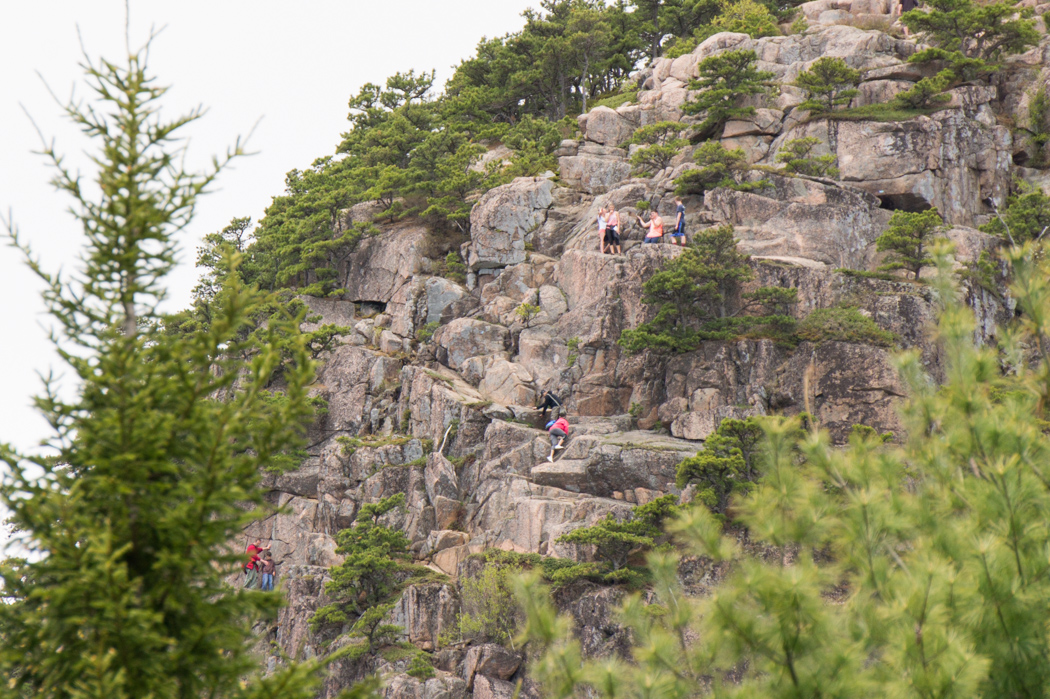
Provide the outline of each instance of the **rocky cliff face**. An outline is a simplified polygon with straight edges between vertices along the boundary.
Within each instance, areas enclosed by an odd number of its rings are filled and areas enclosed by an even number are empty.
[[[344,641],[312,634],[307,620],[324,599],[329,567],[338,562],[333,535],[351,524],[361,505],[401,492],[408,506],[386,519],[409,536],[414,558],[447,577],[407,588],[390,615],[407,641],[434,654],[437,677],[423,681],[404,675],[405,661],[335,662],[324,690],[330,695],[370,671],[385,674],[387,697],[508,697],[526,669],[521,655],[492,644],[441,647],[441,636],[455,625],[459,607],[458,580],[472,571],[472,555],[492,548],[586,561],[590,551],[556,542],[561,534],[674,492],[675,464],[694,453],[724,417],[809,412],[840,441],[855,423],[897,432],[896,406],[904,391],[884,347],[844,342],[804,343],[788,348],[767,340],[711,342],[684,356],[627,355],[617,343],[621,332],[651,318],[652,310],[641,302],[643,282],[678,249],[668,245],[640,247],[638,230],[628,231],[624,255],[600,255],[593,221],[599,206],[612,203],[627,216],[642,199],[673,217],[673,179],[692,166],[691,147],[652,178],[632,178],[625,142],[637,127],[666,119],[691,121],[680,111],[700,59],[726,49],[752,48],[780,81],[790,81],[820,56],[839,56],[864,74],[859,102],[882,101],[911,86],[924,72],[904,62],[916,44],[837,22],[888,13],[888,3],[817,0],[802,6],[815,27],[805,34],[754,40],[743,34],[717,34],[680,59],[661,59],[638,75],[638,100],[614,111],[603,106],[579,117],[582,140],[561,143],[559,177],[519,179],[486,193],[473,208],[465,285],[428,273],[438,267],[424,255],[426,231],[416,223],[393,226],[363,244],[346,266],[344,298],[306,301],[325,320],[355,328],[324,360],[316,392],[328,401],[329,413],[313,428],[311,457],[301,469],[266,482],[281,511],[249,532],[271,540],[288,602],[269,636],[283,652],[298,658],[328,652]],[[958,87],[948,109],[904,122],[804,120],[795,109],[802,95],[790,85],[757,104],[754,117],[726,124],[722,140],[757,165],[772,165],[787,141],[812,134],[839,158],[840,180],[768,175],[773,187],[752,193],[718,189],[686,200],[688,231],[729,222],[753,259],[757,285],[797,288],[796,317],[847,302],[899,337],[900,347],[919,349],[932,376],[939,376],[942,358],[926,330],[934,314],[933,292],[923,285],[844,274],[836,269],[872,270],[878,261],[874,243],[894,209],[938,208],[950,222],[960,264],[973,261],[997,242],[975,230],[1017,175],[1037,180],[1042,173],[1017,167],[1025,151],[998,116],[1008,109],[1024,109],[1031,80],[1045,80],[1044,46],[1009,63],[994,87]],[[575,617],[586,653],[612,653],[625,644],[611,612],[623,592],[586,583],[559,590],[556,602]],[[547,387],[564,397],[573,436],[559,461],[547,463],[548,443],[530,408]],[[967,285],[964,292],[978,316],[978,337],[988,342],[1013,311],[1001,296]],[[697,562],[696,590],[717,582],[718,573]],[[525,301],[541,309],[526,325],[514,312]],[[366,435],[350,453],[338,439]],[[436,326],[431,339],[419,343],[416,333]]]

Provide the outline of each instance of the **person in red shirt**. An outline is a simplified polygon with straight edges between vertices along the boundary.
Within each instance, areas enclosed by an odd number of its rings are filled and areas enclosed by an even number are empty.
[[[564,416],[558,418],[550,424],[548,431],[550,436],[552,446],[551,453],[547,460],[553,462],[553,458],[556,451],[564,448],[564,442],[569,431],[569,425]]]
[[[246,550],[249,559],[245,566],[245,574],[244,587],[250,589],[258,589],[259,586],[260,552],[269,550],[271,546],[262,547],[261,543],[261,539],[256,539],[253,543],[248,546]]]

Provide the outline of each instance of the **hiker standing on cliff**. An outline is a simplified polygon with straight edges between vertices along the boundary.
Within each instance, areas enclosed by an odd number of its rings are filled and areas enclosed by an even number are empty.
[[[565,417],[559,417],[554,421],[548,424],[548,431],[550,436],[552,447],[551,452],[547,460],[553,462],[556,451],[564,448],[564,442],[569,431],[569,426]]]
[[[662,242],[664,221],[655,210],[650,213],[650,217],[648,222],[644,221],[639,215],[637,218],[639,225],[648,230],[644,239],[643,243],[649,244]]]
[[[601,253],[605,254],[606,250],[605,245],[607,226],[606,210],[604,206],[599,208],[597,219],[599,248]]]
[[[903,14],[917,8],[919,3],[918,0],[899,0],[895,9],[894,14],[897,18],[898,21]],[[902,24],[903,31],[905,37],[910,37],[910,32],[908,27]]]
[[[622,254],[621,242],[619,232],[619,214],[611,204],[608,209],[608,214],[605,240],[608,250],[612,254]]]
[[[680,245],[684,247],[686,245],[685,228],[685,208],[680,197],[675,197],[676,211],[675,227],[671,235],[671,243]]]
[[[546,422],[548,408],[554,410],[556,415],[558,410],[561,406],[560,400],[551,390],[547,390],[540,396],[540,402],[536,407],[541,410],[541,419]]]
[[[263,553],[263,559],[261,562],[261,591],[272,591],[274,588],[274,583],[275,569],[276,565],[269,550]]]
[[[246,548],[246,553],[249,558],[244,567],[245,572],[244,587],[250,589],[257,589],[259,585],[260,553],[270,550],[271,546],[262,547],[261,543],[262,539],[257,539]]]

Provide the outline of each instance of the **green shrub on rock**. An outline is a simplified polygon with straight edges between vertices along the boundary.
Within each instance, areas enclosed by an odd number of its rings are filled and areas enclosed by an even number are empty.
[[[724,187],[740,191],[748,191],[768,186],[766,181],[748,182],[744,180],[751,168],[743,149],[727,150],[717,139],[703,143],[694,154],[694,161],[701,167],[687,171],[675,180],[676,194],[701,196],[710,189]]]
[[[745,490],[748,484],[756,480],[760,473],[758,469],[758,449],[763,436],[760,418],[750,417],[743,420],[726,418],[722,420],[716,431],[705,440],[703,448],[693,457],[684,460],[677,466],[676,485],[681,489],[692,483],[697,485],[696,499],[715,513],[724,514],[731,495]]]
[[[1039,188],[1019,180],[1015,185],[1015,190],[1006,200],[1005,205],[989,223],[980,226],[980,231],[993,235],[998,235],[1012,242],[1021,243],[1042,239],[1050,226],[1050,198]]]
[[[695,100],[687,102],[682,106],[685,113],[703,115],[705,120],[697,127],[701,134],[717,135],[728,120],[752,115],[755,111],[753,107],[738,106],[742,98],[767,92],[767,83],[775,76],[771,72],[757,70],[757,53],[749,50],[731,50],[703,59],[698,65],[699,77],[690,82],[689,89],[700,92]]]
[[[457,620],[457,630],[461,639],[479,643],[493,643],[512,646],[522,615],[513,594],[511,577],[521,571],[521,566],[506,563],[488,562],[477,575],[462,578],[460,588],[460,614]]]
[[[753,279],[754,273],[748,264],[750,258],[738,250],[732,227],[722,226],[697,233],[680,255],[666,261],[662,269],[651,276],[643,286],[643,303],[659,307],[653,320],[622,332],[619,344],[632,353],[647,349],[669,352],[686,352],[695,350],[704,339],[732,339],[762,326],[783,307],[795,301],[797,290],[777,287],[763,287],[748,293],[741,291],[742,284]],[[745,311],[764,311],[764,315],[744,315]]]
[[[407,555],[409,541],[404,532],[381,525],[379,519],[396,508],[404,506],[405,494],[399,492],[376,503],[362,506],[352,527],[342,530],[336,535],[337,553],[346,556],[343,563],[331,569],[332,578],[325,586],[326,593],[333,599],[332,603],[318,609],[311,621],[313,627],[336,623],[344,623],[381,603],[397,589],[398,577],[404,566],[399,560]],[[369,618],[369,624],[376,620]]]
[[[817,343],[828,341],[846,342],[884,347],[894,347],[898,338],[893,333],[882,329],[869,317],[865,315],[855,306],[816,309],[798,324],[796,334],[800,340]]]
[[[663,522],[678,513],[677,495],[665,495],[645,505],[637,507],[620,522],[612,512],[593,526],[580,528],[559,537],[557,542],[595,546],[596,563],[590,565],[598,572],[605,573],[608,582],[638,582],[635,577],[623,572],[633,554],[652,549],[657,545],[657,540],[663,536]]]
[[[791,173],[820,177],[835,177],[839,176],[839,170],[836,166],[837,158],[832,153],[818,156],[811,155],[812,149],[822,143],[820,139],[813,137],[805,137],[788,141],[776,156],[776,161],[784,164],[784,169]]]
[[[689,142],[678,135],[685,127],[683,123],[666,121],[642,127],[636,130],[629,143],[642,146],[631,157],[631,162],[639,173],[648,175],[666,168],[683,147],[687,146]]]

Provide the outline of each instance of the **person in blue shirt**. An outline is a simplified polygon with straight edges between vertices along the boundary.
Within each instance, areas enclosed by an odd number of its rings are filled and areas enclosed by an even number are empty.
[[[676,209],[676,216],[674,229],[670,236],[672,244],[686,245],[685,228],[685,208],[680,197],[675,197]]]

